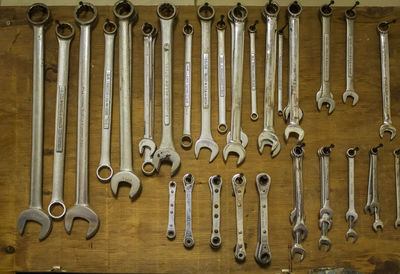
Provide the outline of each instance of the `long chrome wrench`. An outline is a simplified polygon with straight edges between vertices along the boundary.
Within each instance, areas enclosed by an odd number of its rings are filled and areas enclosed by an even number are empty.
[[[286,24],[282,29],[278,31],[278,55],[277,76],[277,105],[278,115],[281,116],[283,115],[283,83],[282,85],[283,79],[283,31],[286,26]]]
[[[216,249],[220,247],[222,242],[221,238],[220,229],[220,201],[222,185],[222,180],[220,176],[218,175],[214,175],[216,176],[211,176],[208,181],[208,182],[210,189],[211,194],[212,216],[212,228],[211,233],[210,244],[211,248]]]
[[[400,149],[398,149],[394,151],[395,163],[395,182],[396,190],[395,188],[396,194],[396,209],[397,217],[395,221],[395,228],[398,228],[400,225]]]
[[[224,20],[224,15],[221,15],[221,20],[217,22],[216,27],[217,31],[218,53],[218,100],[219,104],[218,113],[218,132],[221,134],[225,134],[228,128],[226,121],[226,78],[225,55],[225,36],[226,24]]]
[[[113,87],[114,59],[114,42],[117,29],[117,25],[113,22],[107,19],[103,27],[105,42],[104,70],[103,79],[103,98],[102,121],[101,153],[100,162],[96,172],[97,177],[99,181],[105,183],[110,181],[113,175],[113,171],[110,160],[111,140],[112,109]],[[102,175],[103,169],[108,171],[107,177]]]
[[[257,96],[256,75],[256,25],[258,24],[258,20],[256,20],[254,24],[249,26],[248,30],[249,34],[249,40],[250,44],[249,48],[250,54],[250,82],[251,104],[251,110],[250,117],[252,121],[254,121],[258,120],[257,103]]]
[[[235,259],[240,262],[244,261],[246,257],[246,253],[244,239],[243,213],[243,209],[244,195],[246,188],[246,177],[242,174],[235,174],[232,179],[232,184],[235,198],[236,212],[236,234],[237,240],[234,251],[235,255]]]
[[[360,148],[356,147],[354,148],[349,148],[346,153],[346,156],[348,160],[348,201],[348,211],[347,211],[345,216],[346,220],[349,224],[349,228],[347,232],[346,233],[346,240],[348,240],[351,236],[353,239],[353,243],[357,242],[358,236],[354,228],[355,222],[357,221],[358,217],[358,215],[355,210],[354,201],[354,164],[356,153],[359,149]]]
[[[172,240],[173,239],[176,237],[175,224],[175,207],[176,187],[176,183],[173,181],[172,180],[169,184],[169,214],[167,232],[166,234],[168,239]]]
[[[184,246],[189,249],[193,247],[194,245],[194,240],[192,230],[192,191],[195,183],[194,178],[191,174],[185,174],[183,178],[183,182],[186,198],[186,225],[184,239]]]

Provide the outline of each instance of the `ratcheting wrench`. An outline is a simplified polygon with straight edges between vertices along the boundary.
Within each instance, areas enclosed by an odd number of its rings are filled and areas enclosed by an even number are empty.
[[[394,151],[395,163],[395,175],[396,195],[396,207],[397,217],[395,221],[395,228],[396,228],[400,226],[400,149]]]
[[[226,121],[226,83],[225,60],[225,34],[226,24],[224,21],[224,15],[221,15],[221,20],[217,22],[216,27],[217,31],[218,43],[218,88],[219,110],[218,115],[219,119],[218,126],[218,133],[222,134],[226,133],[227,129],[228,129]]]
[[[244,262],[246,255],[244,239],[243,216],[243,209],[244,195],[246,188],[246,177],[242,174],[235,174],[232,179],[232,183],[235,199],[236,209],[237,241],[234,251],[235,255],[235,259],[240,262]]]
[[[221,242],[220,227],[220,201],[222,185],[222,179],[219,174],[214,176],[211,176],[208,181],[208,183],[210,188],[212,204],[212,229],[210,241],[210,245],[213,249],[217,249],[221,246],[222,240]]]
[[[258,120],[257,105],[257,99],[256,78],[256,40],[255,42],[256,36],[256,25],[258,24],[258,20],[256,20],[254,24],[249,26],[248,30],[249,34],[250,46],[249,51],[250,49],[250,81],[251,103],[251,110],[250,117],[252,121],[254,121]]]
[[[33,27],[34,37],[33,62],[33,67],[32,118],[32,138],[30,188],[30,199],[29,208],[19,214],[17,227],[20,234],[24,233],[26,222],[31,221],[38,223],[42,226],[39,236],[39,240],[44,240],[49,234],[52,227],[52,223],[50,217],[42,210],[42,190],[43,148],[43,125],[44,71],[44,42],[45,24],[47,24],[50,18],[50,11],[46,5],[42,4],[33,4],[28,10],[26,15],[29,23]]]
[[[348,193],[349,197],[348,206],[349,206],[348,211],[347,211],[345,216],[346,220],[349,224],[349,228],[346,234],[346,240],[348,240],[351,236],[353,239],[353,243],[357,242],[358,236],[354,228],[355,222],[357,221],[358,217],[358,215],[355,210],[354,201],[354,164],[356,153],[359,149],[360,148],[356,147],[354,148],[349,148],[346,153],[346,157],[348,158]]]
[[[176,187],[176,183],[173,181],[172,180],[169,184],[169,220],[167,230],[167,234],[166,232],[167,238],[171,240],[175,238],[176,234],[175,229],[175,205]]]
[[[192,191],[195,183],[194,178],[191,174],[188,174],[184,175],[183,180],[184,190],[186,194],[186,225],[184,239],[184,246],[187,248],[192,248],[194,245],[194,240],[192,230]]]
[[[90,37],[91,31],[91,27],[95,25],[97,17],[97,10],[95,6],[86,2],[80,2],[75,9],[75,20],[80,27],[79,71],[78,94],[78,113],[77,146],[77,155],[76,194],[76,200],[75,205],[66,212],[64,224],[66,232],[70,234],[72,230],[73,221],[78,218],[86,220],[89,224],[86,236],[86,239],[89,239],[95,235],[99,227],[99,219],[97,215],[89,206],[88,164],[89,148],[89,94],[90,72],[90,51],[91,41]],[[93,15],[90,17],[87,15]]]

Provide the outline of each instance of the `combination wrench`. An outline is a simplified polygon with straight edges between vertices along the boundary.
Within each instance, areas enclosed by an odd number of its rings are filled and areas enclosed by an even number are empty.
[[[211,26],[215,15],[215,11],[213,7],[207,3],[204,4],[197,9],[197,14],[201,24],[201,33],[202,31],[201,40],[201,105],[201,134],[195,145],[195,156],[197,160],[201,149],[204,148],[210,149],[211,153],[209,162],[212,162],[217,156],[219,151],[219,147],[213,139],[211,129],[211,57]]]
[[[167,232],[166,234],[168,239],[172,240],[173,239],[176,237],[175,226],[175,205],[176,187],[176,183],[173,181],[172,180],[169,184],[169,219],[168,223]]]
[[[358,215],[355,210],[354,201],[354,165],[356,153],[359,149],[360,148],[356,147],[354,148],[349,148],[346,153],[346,156],[348,160],[348,211],[347,211],[345,216],[346,220],[349,224],[349,228],[345,235],[347,241],[351,236],[353,239],[353,243],[357,242],[358,236],[355,230],[354,231],[354,226],[358,218]]]
[[[252,121],[254,121],[258,120],[257,103],[257,97],[256,76],[256,25],[258,24],[258,20],[256,20],[254,24],[249,26],[248,30],[249,34],[249,39],[250,45],[249,49],[250,53],[250,82],[251,104],[251,110],[250,117]]]
[[[299,106],[299,18],[302,11],[301,5],[296,1],[295,1],[288,6],[289,36],[289,82],[288,86],[289,92],[288,106],[285,108],[284,113],[286,120],[289,118],[289,123],[286,128],[284,134],[284,138],[286,142],[287,142],[290,135],[293,134],[297,135],[298,142],[302,141],[304,137],[304,130],[300,126],[300,121],[302,118],[302,112]]]
[[[180,166],[180,156],[176,151],[174,146],[173,133],[172,98],[173,94],[172,87],[172,80],[173,68],[172,64],[173,44],[173,31],[174,21],[177,15],[177,10],[175,6],[169,3],[162,3],[157,8],[157,14],[159,18],[161,26],[162,61],[162,137],[160,146],[154,154],[153,159],[153,163],[157,171],[159,171],[161,163],[165,161],[172,163],[171,172],[172,177],[178,170]]]
[[[216,27],[217,31],[218,53],[218,100],[219,104],[218,113],[218,132],[221,134],[225,134],[228,128],[226,121],[226,80],[225,57],[225,36],[226,24],[224,20],[224,15],[221,15],[221,19],[217,22]]]
[[[129,196],[132,199],[138,195],[141,188],[141,183],[139,178],[133,173],[132,154],[131,115],[131,87],[132,55],[132,25],[137,22],[138,15],[135,8],[131,2],[127,0],[121,0],[116,2],[113,8],[114,15],[118,20],[119,25],[118,29],[119,45],[119,93],[120,115],[120,171],[113,176],[111,180],[111,189],[113,194],[117,195],[120,183],[126,183],[131,186]]]
[[[365,212],[369,212],[370,215],[374,214],[375,219],[372,227],[375,232],[377,232],[379,228],[383,231],[384,224],[380,218],[380,206],[378,192],[378,171],[377,167],[378,155],[378,149],[384,146],[380,143],[379,145],[370,149],[370,156],[369,175],[368,184],[367,197],[367,201],[366,205],[364,209]]]
[[[114,44],[117,27],[115,23],[107,19],[103,27],[105,42],[104,70],[103,79],[103,98],[102,121],[101,153],[100,162],[96,172],[97,177],[99,181],[105,183],[110,181],[113,175],[113,171],[110,160],[111,138],[112,110],[113,86],[114,62]],[[107,176],[103,176],[104,169],[108,171]]]
[[[66,207],[63,200],[64,192],[64,174],[65,152],[65,139],[66,133],[67,111],[68,88],[69,66],[70,44],[74,37],[74,29],[72,25],[66,22],[58,22],[57,20],[56,33],[59,46],[58,59],[57,87],[56,104],[54,148],[53,177],[53,186],[51,202],[48,207],[48,214],[54,219],[59,220],[65,215]],[[62,210],[61,214],[51,212],[57,207],[61,207]]]
[[[359,1],[356,1],[353,7],[345,11],[346,23],[346,30],[347,34],[346,39],[346,90],[342,96],[343,101],[345,104],[348,96],[353,98],[352,106],[356,105],[359,99],[359,95],[355,92],[354,83],[354,25],[357,14],[355,10],[354,10],[357,5],[359,5]]]
[[[181,147],[185,149],[190,149],[192,145],[191,128],[191,89],[192,67],[192,43],[193,31],[193,27],[187,20],[183,28],[183,32],[185,43],[185,57],[184,80],[184,109],[183,113],[184,117],[183,126],[183,132],[181,140]]]
[[[385,131],[391,134],[391,141],[395,137],[397,130],[392,124],[391,118],[390,87],[390,77],[389,54],[389,45],[388,38],[389,24],[390,24],[396,21],[394,20],[390,22],[382,22],[378,25],[377,29],[379,34],[380,40],[381,67],[381,76],[382,96],[383,118],[383,124],[380,126],[379,133],[382,139]]]
[[[283,115],[283,83],[282,85],[283,79],[283,32],[287,25],[286,23],[278,32],[278,55],[277,76],[277,105],[278,115],[281,116]]]
[[[212,216],[212,228],[211,233],[210,244],[211,248],[216,249],[217,249],[221,246],[222,240],[221,242],[220,227],[220,204],[222,184],[222,179],[219,174],[214,176],[211,176],[208,181],[209,186],[211,194]]]
[[[234,250],[235,258],[238,262],[244,262],[246,257],[244,238],[243,214],[243,209],[244,195],[246,188],[246,177],[242,174],[237,174],[232,177],[232,184],[235,198],[236,202],[235,201],[236,209],[236,233],[237,241]]]
[[[255,182],[259,196],[259,208],[258,231],[258,240],[256,249],[255,254],[255,258],[256,262],[262,265],[266,265],[270,263],[271,259],[271,254],[269,246],[268,237],[268,195],[271,182],[271,179],[269,175],[265,173],[261,173],[256,176]]]
[[[192,230],[192,191],[195,183],[194,178],[191,174],[185,174],[183,178],[183,184],[186,197],[186,225],[184,237],[184,246],[189,249],[193,247],[194,245],[194,240]]]
[[[327,104],[326,105],[328,109],[328,114],[330,114],[334,111],[335,107],[335,102],[332,95],[330,87],[330,21],[332,13],[331,5],[335,3],[333,0],[328,4],[322,5],[319,11],[322,25],[322,40],[321,63],[321,86],[320,90],[316,94],[316,99],[317,105],[319,112],[321,109],[323,104]]]
[[[274,158],[280,151],[280,143],[274,129],[274,96],[276,72],[276,52],[277,24],[279,11],[280,9],[278,4],[274,1],[270,1],[263,10],[262,15],[267,25],[266,32],[266,48],[265,71],[264,105],[264,127],[258,138],[258,148],[261,155],[264,147],[265,146],[271,146],[271,154]]]
[[[394,151],[395,163],[395,176],[396,196],[396,207],[397,217],[395,221],[395,228],[396,228],[400,226],[400,151],[399,149]]]
[[[155,170],[152,160],[152,156],[156,150],[156,146],[153,140],[154,128],[154,46],[157,36],[157,29],[152,25],[148,23],[143,23],[142,30],[144,42],[144,136],[139,145],[139,153],[143,155],[144,161],[142,165],[142,171],[145,175],[149,176],[153,174]]]
[[[45,25],[50,21],[50,11],[46,5],[37,3],[29,7],[26,14],[27,20],[33,29],[34,36],[33,61],[32,119],[31,163],[30,186],[30,197],[29,208],[20,213],[17,224],[18,232],[22,235],[24,232],[26,222],[30,221],[35,222],[41,225],[41,230],[39,236],[40,241],[45,239],[51,231],[52,227],[52,223],[50,217],[42,210],[42,183],[43,161],[43,134],[44,80],[44,43]]]
[[[74,14],[76,23],[80,26],[79,72],[78,93],[78,115],[77,144],[76,177],[76,201],[73,207],[69,208],[66,213],[64,224],[66,232],[70,234],[72,230],[73,221],[78,218],[85,220],[89,223],[86,239],[89,239],[95,235],[99,227],[99,219],[97,215],[89,206],[88,164],[89,148],[89,103],[90,65],[91,27],[96,24],[97,14],[97,10],[95,6],[86,2],[81,2],[76,6]]]

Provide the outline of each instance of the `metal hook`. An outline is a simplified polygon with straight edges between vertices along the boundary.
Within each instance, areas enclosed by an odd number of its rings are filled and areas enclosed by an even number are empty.
[[[358,1],[357,0],[352,8],[351,7],[349,11],[351,11],[357,7],[355,6],[357,6],[361,3]]]

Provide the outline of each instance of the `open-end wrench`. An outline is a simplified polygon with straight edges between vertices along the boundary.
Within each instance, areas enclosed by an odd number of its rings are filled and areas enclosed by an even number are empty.
[[[41,224],[41,231],[39,235],[39,240],[44,240],[49,234],[52,227],[52,223],[50,217],[42,210],[42,191],[43,147],[43,134],[44,80],[44,40],[45,26],[50,19],[50,11],[46,5],[37,3],[29,7],[26,14],[27,20],[33,29],[34,35],[33,60],[33,71],[32,112],[32,135],[30,189],[30,199],[29,208],[19,214],[17,227],[20,234],[24,233],[26,222],[31,221]]]
[[[342,96],[343,101],[345,104],[348,96],[353,98],[352,106],[356,105],[359,99],[359,97],[354,88],[354,25],[357,14],[355,10],[354,10],[357,5],[359,5],[359,1],[356,1],[353,7],[345,11],[347,36],[346,37],[346,90]]]
[[[221,134],[225,134],[228,128],[226,121],[226,82],[225,59],[225,36],[226,24],[224,20],[224,15],[221,15],[221,20],[217,22],[216,27],[217,31],[218,53],[218,99],[219,103],[218,114],[219,119],[218,120],[218,132]]]
[[[232,35],[231,34],[232,42],[231,40],[232,47],[231,56],[232,60],[231,69],[232,83],[231,87],[232,93],[231,124],[231,132],[228,133],[227,138],[227,143],[223,151],[223,155],[224,161],[226,161],[230,153],[234,153],[238,155],[237,165],[240,165],[244,160],[246,155],[244,137],[245,135],[241,129],[241,116],[242,98],[243,76],[243,66],[244,44],[244,38],[245,26],[248,12],[246,8],[239,3],[229,11],[228,18],[230,22]]]
[[[69,64],[70,44],[74,37],[74,29],[72,25],[66,22],[58,22],[57,20],[56,33],[57,39],[59,44],[58,61],[57,86],[56,105],[55,127],[54,148],[53,177],[53,186],[51,202],[48,207],[48,214],[54,219],[60,220],[65,215],[66,207],[63,200],[64,192],[64,174],[65,152],[65,139],[66,133],[67,111],[68,87]],[[57,207],[61,207],[62,211],[61,214],[51,213]]]
[[[380,40],[381,66],[381,76],[382,96],[383,118],[383,123],[380,127],[379,132],[382,139],[385,131],[391,134],[391,140],[395,137],[397,132],[396,128],[392,124],[391,118],[390,89],[390,77],[389,54],[389,45],[388,38],[389,24],[393,23],[396,20],[389,22],[382,22],[378,25],[377,29],[379,34]]]
[[[195,183],[194,178],[191,174],[187,174],[183,176],[183,181],[184,189],[186,197],[186,225],[184,237],[184,241],[183,243],[185,247],[189,249],[193,247],[194,245],[194,240],[192,230],[192,191]]]
[[[235,201],[236,209],[236,230],[237,242],[234,249],[235,259],[239,262],[244,262],[246,257],[244,238],[243,214],[243,209],[244,195],[246,188],[246,177],[242,174],[235,174],[232,178],[232,184],[235,198],[236,202]]]
[[[113,176],[111,180],[111,189],[114,195],[117,195],[120,183],[126,183],[131,186],[129,196],[132,199],[137,196],[141,188],[141,183],[139,178],[133,173],[132,154],[131,116],[131,89],[132,41],[132,26],[137,20],[138,15],[135,8],[131,2],[127,0],[121,0],[116,2],[113,8],[114,15],[118,20],[119,26],[118,30],[119,42],[119,88],[120,120],[120,171]]]
[[[167,232],[166,234],[167,238],[171,240],[175,238],[176,234],[175,229],[175,205],[176,187],[176,183],[173,181],[172,180],[169,184],[169,214]]]
[[[281,116],[283,115],[283,86],[282,82],[283,80],[283,32],[287,25],[286,23],[278,32],[278,50],[277,81],[277,105],[278,115]]]
[[[257,98],[256,77],[256,25],[258,24],[258,20],[256,20],[254,24],[249,26],[248,30],[249,34],[249,38],[250,46],[249,44],[250,58],[250,81],[251,103],[251,110],[250,117],[252,121],[254,121],[258,120],[257,103]]]
[[[394,151],[395,163],[395,175],[396,195],[396,207],[397,217],[395,221],[395,228],[399,227],[400,225],[400,149],[398,149]]]
[[[222,179],[219,174],[214,176],[211,176],[208,181],[209,186],[210,188],[212,204],[212,228],[211,232],[210,245],[213,249],[217,249],[221,246],[222,240],[221,241],[220,226],[220,201],[222,185]]]
[[[269,246],[268,237],[268,195],[271,182],[271,179],[269,175],[265,173],[261,173],[256,176],[255,182],[259,196],[259,208],[258,231],[258,240],[257,247],[255,253],[255,258],[256,262],[262,265],[266,265],[270,263],[271,259],[271,254]]]
[[[161,27],[162,62],[162,139],[159,147],[153,157],[153,164],[158,172],[162,162],[168,162],[172,163],[171,172],[172,177],[178,170],[180,166],[180,155],[175,151],[173,136],[173,119],[172,110],[173,106],[172,101],[173,92],[172,90],[173,68],[172,64],[173,44],[173,31],[174,21],[177,15],[177,10],[175,6],[169,3],[162,3],[157,8],[157,14],[159,18]]]
[[[153,140],[154,126],[154,46],[157,36],[157,29],[152,25],[148,23],[143,23],[142,30],[144,42],[144,136],[139,145],[139,153],[143,155],[144,161],[142,165],[142,171],[145,175],[149,176],[153,174],[155,170],[152,160],[152,156],[156,150],[156,146]]]
[[[191,89],[192,67],[192,44],[193,30],[193,26],[186,21],[185,27],[184,25],[183,31],[185,43],[185,58],[184,81],[184,103],[183,114],[184,118],[183,123],[183,132],[181,140],[181,147],[185,149],[190,149],[192,145],[191,128]]]
[[[99,219],[97,215],[89,206],[88,164],[89,148],[89,95],[90,73],[90,51],[91,41],[90,37],[91,31],[91,27],[95,25],[97,17],[97,10],[95,6],[86,2],[81,2],[76,6],[74,14],[76,23],[80,26],[80,39],[79,62],[78,102],[77,157],[76,170],[76,201],[73,207],[69,208],[66,213],[64,224],[66,232],[70,234],[72,230],[73,221],[77,218],[88,221],[89,225],[85,239],[89,239],[95,235],[99,227]]]
[[[358,236],[354,228],[355,222],[357,221],[358,217],[358,215],[355,210],[354,201],[354,164],[356,153],[359,149],[360,148],[356,147],[354,148],[349,148],[346,153],[346,157],[348,158],[348,199],[349,197],[348,204],[348,210],[345,215],[346,219],[346,220],[349,224],[349,228],[345,235],[347,241],[351,236],[353,239],[353,243],[357,242]]]
[[[110,160],[111,136],[112,112],[113,84],[114,64],[114,42],[117,29],[117,25],[113,22],[107,19],[103,27],[105,42],[104,70],[103,83],[103,98],[102,121],[101,153],[100,162],[96,172],[97,177],[99,181],[105,183],[110,181],[113,175],[113,171]],[[103,170],[107,170],[108,172],[107,176],[102,176]]]
[[[201,91],[201,134],[195,145],[195,157],[198,158],[201,148],[208,148],[211,152],[209,163],[212,162],[217,156],[219,151],[219,147],[213,139],[211,129],[211,57],[211,27],[215,12],[213,7],[207,3],[204,4],[197,9],[197,14],[201,24],[202,39],[201,40]]]
[[[304,137],[304,130],[300,126],[300,121],[302,118],[302,112],[299,106],[299,17],[302,11],[301,5],[296,1],[295,1],[288,6],[289,35],[289,87],[288,85],[290,100],[288,100],[288,105],[286,109],[290,108],[290,111],[284,111],[285,117],[290,118],[289,123],[286,128],[284,134],[284,138],[286,142],[291,134],[297,135],[298,142],[302,141]],[[288,113],[288,116],[285,114]]]
[[[330,87],[330,21],[332,13],[331,5],[335,3],[333,0],[328,4],[326,4],[320,7],[320,17],[322,25],[322,40],[321,63],[321,89],[317,92],[316,97],[317,106],[319,111],[321,110],[323,104],[327,104],[326,105],[328,109],[328,114],[330,114],[334,111],[335,107],[335,102],[332,95]]]
[[[276,51],[277,25],[279,10],[279,6],[275,1],[270,1],[264,8],[262,14],[267,26],[266,31],[266,48],[265,71],[264,103],[264,127],[258,138],[258,147],[260,154],[261,154],[265,146],[271,146],[271,154],[274,158],[280,151],[280,143],[274,129],[274,99],[276,71]]]

